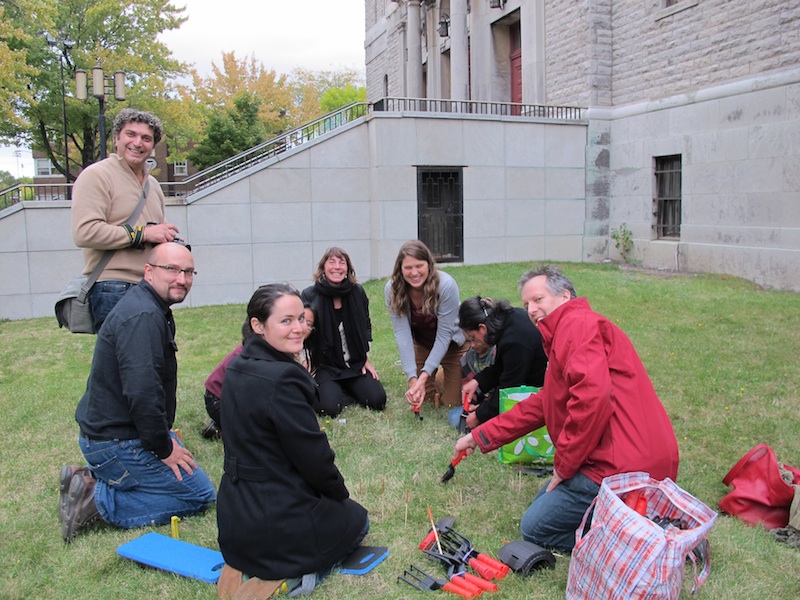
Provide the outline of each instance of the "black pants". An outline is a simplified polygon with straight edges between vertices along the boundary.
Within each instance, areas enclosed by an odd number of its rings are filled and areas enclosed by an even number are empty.
[[[384,410],[386,403],[386,392],[380,381],[375,379],[368,373],[344,379],[334,379],[332,374],[324,370],[318,369],[315,376],[319,389],[319,402],[315,409],[320,415],[337,416],[345,406],[355,403],[374,410]]]

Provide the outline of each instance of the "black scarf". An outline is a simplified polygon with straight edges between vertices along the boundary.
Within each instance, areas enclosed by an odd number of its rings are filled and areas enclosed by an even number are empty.
[[[333,303],[333,297],[340,297],[342,302],[341,315],[349,350],[351,367],[360,369],[365,363],[368,349],[367,330],[366,324],[368,318],[361,303],[355,300],[352,293],[356,285],[347,278],[336,286],[325,279],[314,283],[316,292],[321,297],[317,305],[319,330],[321,341],[323,360],[330,366],[340,369],[346,369],[336,315]]]

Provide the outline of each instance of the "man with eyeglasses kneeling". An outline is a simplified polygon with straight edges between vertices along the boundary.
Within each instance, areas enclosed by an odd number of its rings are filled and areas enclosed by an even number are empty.
[[[191,289],[195,274],[193,257],[189,249],[180,243],[170,242],[157,245],[147,259],[142,280],[130,289],[111,311],[98,335],[86,391],[76,409],[76,420],[80,427],[79,446],[89,466],[64,465],[59,482],[59,515],[64,542],[71,542],[77,532],[98,519],[121,528],[169,524],[172,516],[184,517],[206,510],[216,501],[214,486],[172,429],[176,414],[177,372],[175,326],[170,306],[183,301]]]

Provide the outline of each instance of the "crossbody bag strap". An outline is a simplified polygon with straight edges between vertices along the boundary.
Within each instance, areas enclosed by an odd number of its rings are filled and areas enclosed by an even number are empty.
[[[99,277],[102,272],[108,264],[116,250],[107,250],[92,272],[84,286],[87,294]],[[129,225],[133,225],[142,213],[147,197],[149,190],[149,176],[145,181],[142,193],[135,209],[125,224]]]

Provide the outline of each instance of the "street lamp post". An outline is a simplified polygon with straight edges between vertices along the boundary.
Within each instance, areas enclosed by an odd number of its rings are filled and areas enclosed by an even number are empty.
[[[105,75],[102,67],[98,65],[92,69],[92,95],[98,99],[99,107],[98,127],[100,138],[100,160],[105,159],[107,154],[107,148],[105,114],[106,91],[113,91],[115,100],[126,101],[125,78],[126,74],[122,71],[116,71],[113,76]],[[81,100],[88,99],[89,74],[82,69],[76,69],[76,97]]]
[[[65,175],[67,187],[67,197],[70,198],[70,190],[69,186],[71,177],[70,174],[68,148],[68,134],[66,110],[66,97],[64,71],[64,60],[68,51],[74,46],[75,42],[65,38],[61,40],[57,39],[49,33],[45,33],[45,38],[50,46],[57,47],[60,42],[61,48],[59,55],[61,86],[62,112],[62,116],[64,144],[64,159]]]

